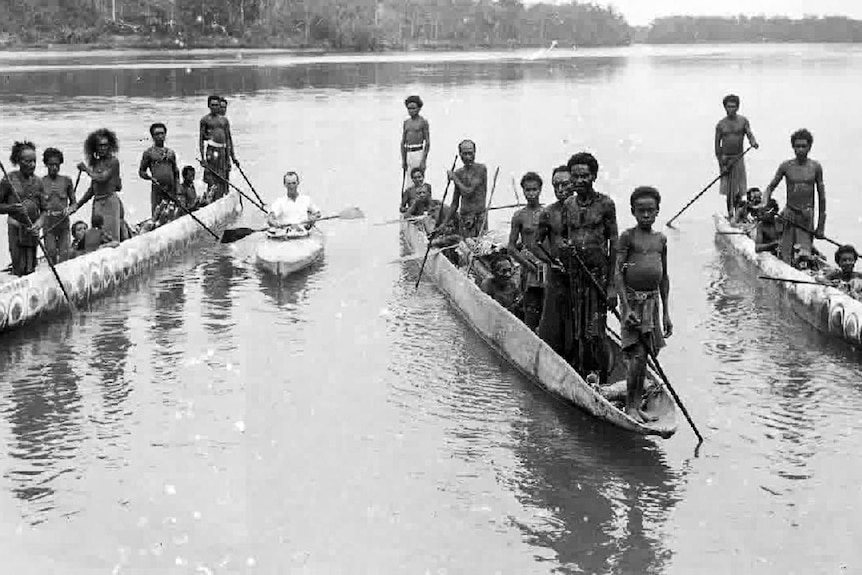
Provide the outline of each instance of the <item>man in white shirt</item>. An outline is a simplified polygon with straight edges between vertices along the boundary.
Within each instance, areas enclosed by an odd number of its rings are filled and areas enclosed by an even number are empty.
[[[281,197],[271,204],[270,211],[267,217],[267,222],[270,227],[280,228],[301,227],[306,230],[311,228],[316,220],[321,216],[320,212],[313,203],[310,197],[304,194],[300,195],[298,191],[299,177],[296,172],[290,171],[284,175],[283,182],[286,189],[286,196]]]

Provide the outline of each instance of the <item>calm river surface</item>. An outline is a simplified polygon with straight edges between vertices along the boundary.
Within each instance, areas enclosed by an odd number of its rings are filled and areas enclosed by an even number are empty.
[[[724,93],[737,92],[762,147],[749,155],[749,181],[764,187],[780,161],[791,156],[788,135],[803,126],[816,136],[812,156],[823,162],[829,201],[828,235],[860,243],[859,159],[862,155],[862,48],[806,45],[555,51],[546,57],[517,53],[305,57],[263,52],[0,54],[0,126],[4,163],[14,138],[63,148],[71,175],[87,131],[107,125],[120,135],[126,209],[143,219],[150,193],[135,173],[153,121],[163,121],[182,164],[194,164],[198,123],[210,91],[226,94],[239,157],[253,184],[269,202],[282,193],[281,173],[299,170],[303,188],[326,213],[359,204],[367,222],[326,222],[326,261],[308,273],[278,284],[247,263],[255,237],[227,246],[207,244],[73,317],[0,335],[0,553],[3,573],[672,573],[849,573],[862,571],[862,452],[859,448],[862,372],[858,354],[818,336],[782,308],[771,286],[763,286],[717,249],[710,217],[723,204],[713,189],[668,233],[675,333],[662,357],[666,370],[707,438],[700,452],[683,419],[676,437],[666,441],[630,438],[544,393],[498,358],[457,316],[430,282],[413,291],[418,265],[386,263],[401,254],[397,226],[370,225],[397,215],[400,129],[407,94],[421,93],[434,140],[428,175],[438,197],[458,140],[471,136],[478,144],[478,160],[502,168],[495,203],[513,202],[512,177],[534,169],[550,180],[550,169],[581,149],[593,150],[602,164],[597,187],[616,199],[621,228],[632,225],[627,195],[638,184],[654,184],[664,192],[663,222],[714,177],[713,132]],[[492,227],[504,228],[512,212],[494,212]],[[247,205],[245,223],[262,221]],[[0,265],[9,262],[2,233]]]

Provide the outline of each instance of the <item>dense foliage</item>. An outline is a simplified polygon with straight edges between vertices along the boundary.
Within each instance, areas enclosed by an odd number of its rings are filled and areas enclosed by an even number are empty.
[[[0,0],[0,8],[6,17],[0,21],[0,42],[46,42],[69,43],[107,42],[118,34],[186,45],[204,45],[216,42],[234,41],[243,45],[316,46],[363,50],[384,47],[448,47],[546,45],[553,41],[569,46],[622,45],[630,42],[630,28],[622,16],[613,10],[574,1],[562,5],[534,4],[527,7],[519,0],[42,0],[35,2]]]
[[[801,19],[754,17],[739,16],[732,18],[675,16],[655,20],[645,33],[644,42],[665,44],[676,43],[771,42],[862,42],[862,21],[849,19],[844,17],[808,17]]]

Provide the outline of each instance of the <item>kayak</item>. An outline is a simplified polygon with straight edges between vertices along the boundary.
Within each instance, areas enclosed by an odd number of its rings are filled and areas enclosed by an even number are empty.
[[[151,268],[164,262],[173,254],[188,250],[193,243],[212,238],[191,216],[186,215],[153,230],[131,238],[112,248],[102,248],[57,264],[55,268],[63,283],[66,292],[75,305],[101,297]],[[33,273],[22,277],[12,277],[0,285],[0,333],[40,319],[54,317],[68,310],[68,305],[56,279],[48,265],[44,262]],[[216,233],[242,212],[238,194],[232,192],[223,198],[194,212],[195,216]]]
[[[624,412],[622,399],[625,395],[625,368],[618,337],[609,329],[609,343],[616,359],[609,379],[613,384],[605,386],[593,386],[587,381],[524,323],[496,301],[483,292],[477,284],[491,273],[480,258],[472,258],[466,269],[458,268],[441,252],[431,250],[424,272],[447,297],[458,313],[479,336],[524,375],[551,393],[564,399],[594,416],[624,430],[639,435],[652,435],[668,438],[677,430],[676,407],[673,399],[661,383],[658,374],[649,369],[643,410],[658,419],[648,424],[634,420]],[[414,253],[424,254],[427,246],[424,223],[403,221],[401,225],[402,236],[407,247]],[[462,261],[467,260],[463,248],[459,246]]]
[[[258,244],[256,248],[255,261],[258,267],[271,274],[284,277],[302,270],[310,266],[321,259],[324,251],[324,236],[316,227],[304,233],[288,232],[284,230],[268,230]]]
[[[862,347],[862,303],[841,290],[830,286],[808,283],[794,283],[782,281],[762,280],[774,285],[781,293],[793,312],[817,330],[841,339],[857,347]],[[722,214],[715,214],[713,218],[719,242],[756,273],[799,282],[814,282],[812,275],[793,267],[771,254],[755,251],[754,240],[734,226]],[[827,268],[834,269],[834,265]]]

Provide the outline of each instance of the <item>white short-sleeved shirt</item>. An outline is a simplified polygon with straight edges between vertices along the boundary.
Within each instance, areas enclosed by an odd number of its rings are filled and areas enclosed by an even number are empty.
[[[275,219],[279,226],[295,225],[307,221],[310,217],[319,215],[319,211],[308,196],[300,194],[293,200],[286,196],[279,197],[270,207],[270,213]]]

